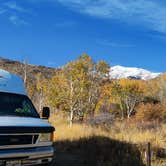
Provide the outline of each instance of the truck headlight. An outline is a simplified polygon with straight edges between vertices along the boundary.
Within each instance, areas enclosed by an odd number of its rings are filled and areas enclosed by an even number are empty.
[[[52,140],[53,136],[53,133],[42,133],[38,135],[40,136],[39,137],[38,142],[49,142],[54,140]]]

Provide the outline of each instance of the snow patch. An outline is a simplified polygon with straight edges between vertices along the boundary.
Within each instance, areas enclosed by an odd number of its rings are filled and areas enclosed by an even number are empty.
[[[159,76],[162,73],[154,73],[144,69],[132,67],[115,66],[114,66],[112,68],[111,66],[110,73],[110,78],[113,79],[121,79],[125,78],[136,79],[148,80],[153,79]]]

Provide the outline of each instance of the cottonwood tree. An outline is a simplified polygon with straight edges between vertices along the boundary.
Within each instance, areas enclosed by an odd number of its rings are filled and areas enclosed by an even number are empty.
[[[68,87],[68,101],[69,105],[70,117],[69,122],[70,120],[70,126],[72,126],[75,114],[75,111],[80,108],[78,108],[78,102],[81,95],[81,91],[83,94],[83,90],[81,86],[80,88],[81,82],[81,76],[83,71],[81,70],[83,66],[78,62],[72,62],[68,64],[67,65],[65,68],[65,75],[67,79]]]
[[[102,60],[98,62],[96,66],[96,70],[98,77],[100,77],[102,79],[110,79],[110,73],[109,75],[110,71],[110,65],[104,61]]]
[[[110,101],[114,103],[118,103],[119,105],[121,117],[123,120],[125,117],[126,111],[125,113],[126,109],[126,108],[124,100],[124,96],[122,92],[122,88],[118,82],[116,81],[115,81],[111,84],[111,88],[109,89],[110,91]]]
[[[25,86],[27,83],[27,77],[28,69],[28,65],[26,61],[27,60],[23,60],[23,64],[22,62],[20,68],[21,68],[23,75],[23,79]]]
[[[57,72],[48,83],[48,85],[47,96],[46,94],[48,103],[54,110],[60,110],[64,111],[68,110],[69,106],[68,99],[69,94],[68,91],[68,85],[67,80],[64,76],[63,70],[61,70]]]
[[[166,74],[165,74],[160,78],[159,83],[159,94],[158,92],[159,99],[162,105],[163,104],[165,107],[166,105]]]
[[[144,92],[144,85],[143,81],[133,80],[124,79],[119,81],[114,88],[114,91],[120,103],[121,107],[121,109],[126,110],[127,117],[130,118],[134,111],[137,104],[142,101]]]
[[[78,60],[69,63],[56,75],[51,80],[49,88],[50,88],[49,92],[50,94],[48,95],[49,97],[50,104],[58,109],[65,111],[68,111],[70,114],[69,122],[70,120],[70,125],[71,127],[74,119],[74,118],[79,117],[79,118],[83,117],[85,109],[86,89],[88,85],[87,78],[87,70],[86,66],[82,61]]]
[[[50,88],[50,100],[52,104],[53,105],[59,109],[61,109],[70,113],[70,119],[69,117],[70,125],[71,127],[72,125],[74,120],[76,120],[83,121],[85,116],[86,115],[90,115],[92,116],[96,107],[98,100],[100,94],[99,91],[101,80],[101,73],[105,74],[103,69],[102,73],[101,70],[96,71],[96,66],[92,59],[86,54],[84,54],[81,56],[76,60],[69,63],[61,69],[61,71],[58,75],[54,76],[50,83],[51,83]],[[99,75],[99,71],[100,73],[100,78]]]
[[[45,96],[47,92],[47,87],[48,83],[47,81],[41,73],[38,73],[36,76],[36,85],[35,89],[36,87],[37,102],[38,111],[41,111],[42,109],[42,108],[46,102],[46,96]]]
[[[95,71],[91,73],[90,79],[91,85],[89,91],[89,96],[88,94],[89,98],[88,101],[89,104],[90,116],[93,117],[96,109],[97,105],[98,104],[102,94],[102,92],[101,88],[105,81],[109,81],[110,79],[110,74],[109,76],[110,69],[110,65],[104,61],[99,61],[95,66]]]

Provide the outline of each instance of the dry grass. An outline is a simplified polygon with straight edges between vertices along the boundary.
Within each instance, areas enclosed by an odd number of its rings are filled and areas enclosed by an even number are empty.
[[[142,151],[142,144],[144,149],[146,142],[151,142],[151,143],[153,147],[162,148],[166,148],[166,124],[164,124],[159,127],[154,128],[150,129],[139,129],[137,125],[133,123],[129,125],[125,122],[117,122],[113,125],[111,127],[109,131],[104,131],[103,129],[99,128],[95,128],[91,126],[83,124],[74,124],[72,128],[69,125],[66,119],[62,119],[61,117],[51,117],[53,118],[49,121],[56,127],[55,142],[61,142],[66,141],[75,142],[81,139],[85,139],[86,140],[92,137],[97,137],[99,136],[104,137],[115,140],[128,143],[130,144],[134,144],[141,145],[140,148]],[[157,160],[154,157],[153,166],[165,166],[166,164],[166,160]]]
[[[165,148],[166,148],[166,124],[161,125],[161,126],[154,129],[147,129],[145,130],[137,128],[137,127],[135,124],[128,126],[127,127],[125,123],[116,123],[112,128],[112,130],[110,130],[110,137],[115,139],[124,141],[136,144],[143,144],[149,142],[151,142],[152,145],[156,147]]]
[[[166,159],[164,160],[156,160],[152,162],[152,166],[166,166]]]
[[[94,128],[93,128],[90,126],[88,126],[84,124],[73,124],[72,129],[69,125],[66,120],[60,118],[59,117],[56,121],[51,119],[50,122],[51,120],[51,122],[56,128],[55,140],[57,141],[61,140],[59,141],[66,140],[77,140],[81,138],[87,138],[93,136],[108,136],[108,133],[105,132],[100,129]]]
[[[138,129],[134,124],[129,126],[126,125],[126,123],[120,122],[115,123],[111,128],[109,132],[107,130],[107,132],[100,128],[94,128],[90,126],[83,124],[74,124],[72,128],[68,126],[67,120],[57,117],[53,117],[55,118],[51,119],[52,124],[56,127],[56,140],[77,140],[81,138],[85,138],[93,136],[103,136],[118,140],[127,142],[135,144],[143,144],[149,142],[155,147],[166,148],[166,123],[161,126],[155,129],[143,130]]]

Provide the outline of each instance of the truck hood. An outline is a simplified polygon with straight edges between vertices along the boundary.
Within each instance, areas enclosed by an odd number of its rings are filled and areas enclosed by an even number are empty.
[[[39,118],[21,117],[3,116],[1,116],[0,119],[0,134],[3,133],[30,133],[28,132],[35,133],[46,132],[51,132],[55,130],[54,127],[53,127],[47,122],[46,121]]]

